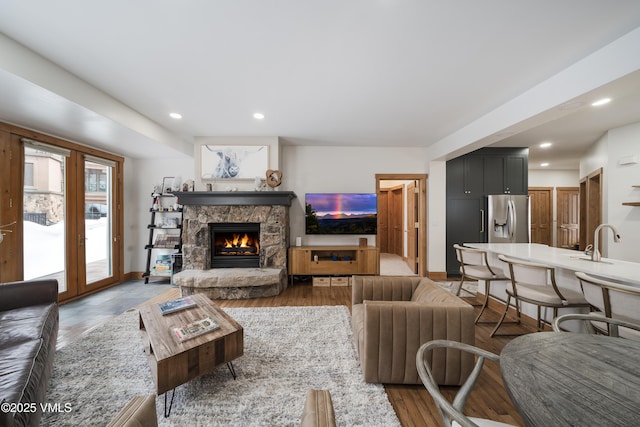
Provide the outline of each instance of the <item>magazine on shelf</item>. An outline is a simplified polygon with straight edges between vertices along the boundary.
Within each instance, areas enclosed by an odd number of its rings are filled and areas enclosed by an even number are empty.
[[[192,297],[188,296],[158,304],[161,312],[164,315],[185,309],[196,306],[196,302],[194,301]]]
[[[211,317],[207,317],[194,322],[188,324],[180,328],[174,328],[174,332],[177,338],[182,342],[201,335],[205,333],[213,331],[221,327]]]

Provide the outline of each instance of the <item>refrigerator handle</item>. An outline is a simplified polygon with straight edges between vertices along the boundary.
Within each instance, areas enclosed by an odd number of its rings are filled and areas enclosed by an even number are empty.
[[[485,213],[484,209],[480,209],[481,215],[481,228],[480,233],[484,233],[485,231],[484,222],[485,224]]]
[[[509,219],[508,232],[510,240],[513,241],[513,239],[516,227],[516,217],[515,208],[514,204],[512,200],[508,200],[508,211],[509,209],[508,215]]]

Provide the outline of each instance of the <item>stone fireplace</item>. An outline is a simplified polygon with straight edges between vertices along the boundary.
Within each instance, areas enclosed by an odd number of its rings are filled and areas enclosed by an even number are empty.
[[[178,203],[184,206],[182,242],[183,270],[174,277],[183,294],[195,293],[195,288],[206,288],[209,296],[213,298],[246,298],[261,296],[277,295],[287,287],[287,254],[289,238],[289,209],[294,192],[273,191],[267,192],[177,192]],[[244,241],[246,233],[246,240],[252,240],[251,248]]]

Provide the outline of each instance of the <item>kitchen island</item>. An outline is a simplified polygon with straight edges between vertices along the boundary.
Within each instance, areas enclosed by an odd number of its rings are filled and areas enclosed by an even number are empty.
[[[633,285],[640,287],[640,263],[603,258],[600,262],[594,262],[583,252],[561,248],[551,247],[541,244],[513,243],[465,243],[466,246],[483,250],[495,255],[497,261],[501,263],[503,267],[507,265],[497,260],[497,255],[502,254],[514,258],[553,266],[557,268],[570,271],[572,275],[578,270],[608,280]]]
[[[581,291],[575,272],[580,271],[611,281],[640,287],[640,263],[603,258],[600,262],[591,261],[589,256],[582,252],[539,244],[515,243],[465,243],[464,245],[473,248],[484,250],[488,252],[490,265],[502,268],[508,277],[508,265],[497,258],[499,254],[526,261],[549,265],[556,268],[556,282],[559,287]],[[505,289],[508,282],[504,281],[492,281],[490,296],[503,301],[507,299]],[[536,307],[522,302],[522,313],[530,317],[535,318]],[[549,322],[552,310],[543,310],[544,318]],[[577,309],[561,309],[560,314],[575,312],[581,312]],[[482,292],[483,286],[478,286],[478,292]]]

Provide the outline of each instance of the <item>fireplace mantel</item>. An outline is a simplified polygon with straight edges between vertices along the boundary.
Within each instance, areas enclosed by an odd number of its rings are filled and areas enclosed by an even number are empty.
[[[265,191],[261,192],[255,191],[240,191],[226,192],[195,191],[193,192],[176,192],[172,193],[177,197],[179,204],[187,206],[192,205],[217,206],[242,205],[276,205],[291,206],[291,200],[296,197],[294,191]]]

